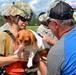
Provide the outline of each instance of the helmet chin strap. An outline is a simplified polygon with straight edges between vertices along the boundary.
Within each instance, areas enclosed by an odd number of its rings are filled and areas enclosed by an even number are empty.
[[[15,23],[19,30],[25,29],[26,28],[21,28],[18,23],[19,19],[19,16],[16,16],[16,19],[13,19],[10,15],[10,20]]]
[[[19,18],[19,16],[15,17],[17,18],[15,19],[11,16],[10,15],[10,20],[15,23],[18,24]]]
[[[19,17],[18,15],[16,18],[17,19],[12,19],[14,18],[10,17],[11,21],[15,23],[19,30],[22,30],[22,28],[18,25]]]

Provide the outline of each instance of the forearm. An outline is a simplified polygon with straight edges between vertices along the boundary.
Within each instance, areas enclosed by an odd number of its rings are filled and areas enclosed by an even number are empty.
[[[47,67],[43,61],[40,61],[38,65],[38,67],[41,73],[41,75],[46,75]]]
[[[47,63],[47,58],[45,57],[41,57],[37,51],[35,58],[34,59],[35,63],[36,62],[41,73],[41,75],[46,75],[47,68],[46,61]]]
[[[57,40],[52,39],[45,35],[42,35],[44,40],[50,45],[52,45],[56,44]]]
[[[48,42],[49,45],[53,45],[56,44],[57,40],[49,39]]]
[[[21,51],[21,49],[18,53],[11,56],[7,56],[7,57],[0,56],[0,67],[3,66],[5,66],[13,63],[18,61],[25,62],[26,60],[26,63],[29,55],[29,52],[27,51]]]
[[[18,61],[20,59],[16,56],[18,55],[11,55],[13,56],[8,56],[6,57],[0,56],[0,67],[3,66],[5,66]]]

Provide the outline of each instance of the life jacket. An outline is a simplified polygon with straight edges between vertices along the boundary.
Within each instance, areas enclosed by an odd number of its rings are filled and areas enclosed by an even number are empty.
[[[27,67],[27,63],[26,62],[22,62],[18,61],[16,62],[11,64],[5,67],[6,71],[7,74],[10,75],[26,75],[25,68]],[[19,47],[19,45],[15,45],[14,47],[14,53]],[[12,42],[15,44],[15,42],[12,38]],[[11,35],[10,34],[10,36],[11,36]],[[12,34],[12,36],[13,36],[13,35]],[[15,38],[14,37],[14,39],[15,39]]]

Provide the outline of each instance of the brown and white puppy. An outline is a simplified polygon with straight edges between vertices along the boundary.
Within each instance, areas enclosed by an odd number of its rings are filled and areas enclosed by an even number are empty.
[[[48,54],[46,53],[48,52],[44,50],[48,48],[49,50],[49,45],[41,38],[43,37],[41,37],[35,32],[31,30],[22,30],[20,31],[19,31],[16,38],[18,43],[20,44],[20,47],[19,49],[14,52],[15,55],[18,51],[19,53],[20,48],[21,48],[22,48],[27,51],[29,51],[30,54],[29,57],[27,65],[28,68],[32,67],[33,63],[32,65],[33,62],[32,61],[37,51],[41,51],[43,50],[45,51],[39,53],[46,56],[45,54]],[[43,52],[44,54],[42,54]]]

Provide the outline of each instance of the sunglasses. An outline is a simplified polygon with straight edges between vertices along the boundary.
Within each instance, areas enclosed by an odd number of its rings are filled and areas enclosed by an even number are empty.
[[[54,19],[48,19],[47,21],[48,25],[49,23],[54,21]]]
[[[25,18],[21,16],[19,16],[19,19],[24,22],[28,21],[28,22],[32,19],[28,18]]]

